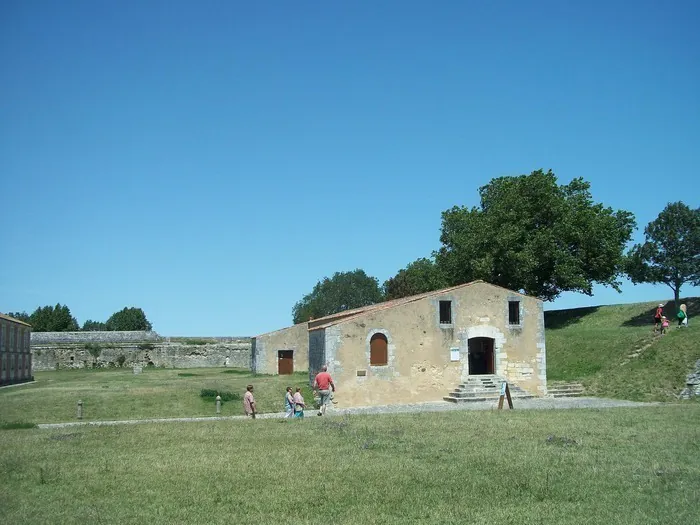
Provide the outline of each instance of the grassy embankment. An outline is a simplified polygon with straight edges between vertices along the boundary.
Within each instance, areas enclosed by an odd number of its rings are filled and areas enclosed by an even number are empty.
[[[688,306],[690,323],[688,328],[676,329],[675,312],[672,301],[667,304],[665,310],[672,323],[667,335],[661,336],[652,334],[654,312],[658,302],[617,305],[545,312],[547,347],[547,368],[549,381],[582,381],[589,395],[644,401],[673,401],[684,386],[685,378],[700,356],[700,327],[695,321],[700,322],[700,299],[692,298],[684,301]]]

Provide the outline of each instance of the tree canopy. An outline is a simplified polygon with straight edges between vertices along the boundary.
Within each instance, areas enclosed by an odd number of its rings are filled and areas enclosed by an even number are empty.
[[[107,327],[106,323],[92,320],[86,320],[82,327],[82,331],[106,331]]]
[[[24,312],[11,312],[7,313],[7,315],[13,318],[26,323],[30,323],[30,315],[23,311]]]
[[[326,277],[315,285],[312,291],[295,304],[292,311],[293,320],[295,324],[307,321],[312,317],[317,318],[347,310],[373,304],[383,300],[383,295],[377,279],[369,276],[360,268],[350,272],[337,272],[330,278]]]
[[[141,308],[137,308],[133,307],[129,308],[125,307],[125,308],[113,314],[106,322],[106,329],[112,331],[148,331],[152,329],[152,324],[148,321],[144,312]]]
[[[680,201],[668,204],[655,220],[649,223],[644,230],[645,242],[634,246],[629,252],[626,263],[626,270],[633,283],[664,283],[673,290],[676,309],[679,305],[682,284],[700,285],[700,208],[692,209]]]
[[[436,254],[436,261],[451,286],[479,279],[536,296],[544,300],[553,300],[566,290],[591,295],[594,283],[610,286],[619,291],[619,277],[623,271],[624,250],[636,225],[633,214],[623,210],[614,210],[592,201],[589,183],[578,177],[565,185],[558,185],[555,173],[538,170],[528,175],[495,178],[479,189],[480,207],[454,207],[442,213],[441,247]]]
[[[72,315],[68,306],[59,304],[55,306],[46,306],[37,308],[31,315],[28,322],[32,325],[32,331],[37,332],[55,332],[78,331],[79,327],[76,319]]]
[[[388,279],[383,286],[386,300],[396,299],[428,292],[444,288],[448,286],[446,278],[442,271],[434,261],[426,258],[420,258],[406,266],[406,268],[399,270],[395,276]]]

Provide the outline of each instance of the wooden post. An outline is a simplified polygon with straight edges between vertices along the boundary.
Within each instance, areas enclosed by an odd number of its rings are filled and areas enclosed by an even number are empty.
[[[82,400],[79,400],[77,404],[77,419],[80,420],[83,418],[83,404]]]
[[[217,415],[221,413],[221,396],[219,395],[217,395],[216,400],[216,413]]]

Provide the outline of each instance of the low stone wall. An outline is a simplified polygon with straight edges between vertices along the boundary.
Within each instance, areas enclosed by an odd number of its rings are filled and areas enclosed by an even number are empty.
[[[163,338],[154,332],[73,332],[54,336],[54,333],[36,333],[42,337],[35,339],[32,333],[31,348],[33,359],[33,372],[40,371],[74,368],[150,366],[169,368],[231,367],[247,369],[251,369],[251,339],[247,337],[187,338]],[[146,339],[135,340],[134,334],[148,334]],[[118,334],[127,334],[125,339],[119,340]],[[111,334],[106,338],[100,336],[104,334]]]
[[[695,368],[687,377],[686,382],[686,386],[679,396],[682,399],[691,399],[695,397],[700,397],[700,360],[697,360],[695,364]]]
[[[83,332],[31,332],[31,345],[47,345],[65,343],[126,343],[130,342],[137,343],[159,341],[163,339],[156,332],[152,331],[87,331]]]

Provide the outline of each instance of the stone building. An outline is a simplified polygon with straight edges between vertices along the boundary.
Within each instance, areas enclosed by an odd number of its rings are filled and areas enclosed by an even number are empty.
[[[433,401],[443,399],[460,384],[464,384],[476,376],[492,378],[496,382],[502,378],[529,395],[541,396],[546,394],[546,360],[543,305],[541,300],[480,281],[347,311],[259,336],[252,339],[253,368],[256,372],[275,374],[308,369],[311,377],[326,363],[338,387],[335,399],[338,407]]]
[[[0,385],[6,385],[25,382],[33,380],[32,369],[32,356],[30,348],[31,325],[6,315],[0,313],[0,358],[1,362]]]

